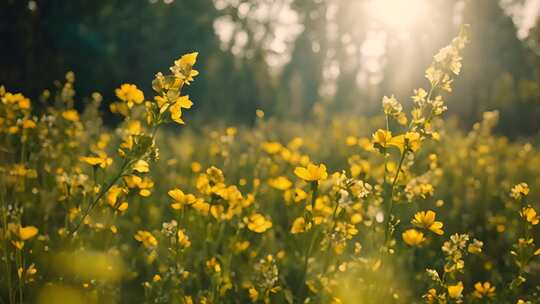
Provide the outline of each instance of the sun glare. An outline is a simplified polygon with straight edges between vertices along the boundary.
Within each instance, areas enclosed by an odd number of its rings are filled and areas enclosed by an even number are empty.
[[[369,12],[373,18],[384,26],[393,30],[406,31],[417,22],[417,21],[425,16],[427,12],[427,0],[372,0],[369,4]]]

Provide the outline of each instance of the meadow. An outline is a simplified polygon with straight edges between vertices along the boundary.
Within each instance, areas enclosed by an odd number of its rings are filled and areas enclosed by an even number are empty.
[[[461,53],[469,41],[466,25],[448,45],[438,52],[409,100],[397,100],[390,91],[382,98],[379,117],[328,114],[324,104],[317,104],[305,122],[267,117],[262,109],[251,114],[257,118],[253,127],[211,122],[193,127],[183,115],[186,111],[197,111],[197,96],[188,96],[190,86],[197,86],[197,57],[205,54],[188,53],[175,60],[169,71],[157,73],[152,83],[154,92],[143,92],[133,84],[120,84],[109,110],[123,121],[115,128],[103,125],[99,108],[104,98],[97,92],[85,100],[86,107],[79,112],[81,101],[74,99],[76,76],[70,71],[54,91],[45,90],[37,101],[0,86],[0,303],[463,303],[540,303],[540,246],[539,242],[540,154],[537,141],[512,140],[492,132],[500,116],[497,111],[484,112],[483,118],[467,131],[457,127],[458,122],[445,118],[446,99],[461,71]]]

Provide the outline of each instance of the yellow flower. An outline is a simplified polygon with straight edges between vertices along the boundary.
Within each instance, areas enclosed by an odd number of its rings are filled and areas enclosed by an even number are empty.
[[[482,252],[483,242],[480,241],[476,239],[475,239],[468,245],[467,250],[468,252],[472,254],[479,254]]]
[[[314,182],[322,180],[325,180],[328,176],[328,175],[326,171],[326,166],[323,164],[318,165],[318,166],[310,163],[305,167],[296,167],[294,171],[295,175],[304,180],[310,182]]]
[[[401,112],[402,113],[397,114],[395,118],[397,122],[401,125],[405,126],[407,124],[408,120],[407,115],[405,113]]]
[[[283,176],[279,176],[279,177],[273,179],[269,179],[268,182],[269,185],[274,188],[279,190],[283,190],[283,191],[287,190],[292,187],[292,182],[287,178]]]
[[[293,201],[296,203],[298,203],[304,200],[308,197],[308,195],[304,190],[297,188],[289,190],[288,189],[285,193],[284,191],[284,197],[287,202],[289,202]]]
[[[529,188],[527,184],[522,182],[514,186],[511,190],[511,196],[517,200],[519,200],[524,197],[528,195],[529,191]]]
[[[455,285],[451,285],[447,286],[448,293],[450,298],[455,299],[459,298],[463,295],[462,294],[464,288],[462,282],[460,281]]]
[[[123,212],[127,210],[129,206],[130,205],[126,202],[122,202],[116,209],[121,212]]]
[[[21,250],[24,248],[24,242],[22,241],[11,241],[12,245],[18,249]]]
[[[202,165],[198,162],[192,162],[191,164],[191,168],[192,172],[197,173],[201,171],[202,167]]]
[[[154,184],[154,183],[150,178],[146,177],[142,178],[136,175],[129,175],[124,177],[124,180],[126,184],[129,188],[138,188],[139,190],[139,195],[144,196],[142,197],[147,197],[151,195],[151,189],[153,188]]]
[[[148,231],[143,230],[139,230],[134,237],[137,241],[142,242],[145,247],[150,249],[153,248],[157,247],[158,243],[157,239]]]
[[[193,204],[197,201],[195,196],[191,194],[187,194],[187,195],[181,190],[177,188],[176,188],[169,191],[168,190],[168,195],[174,200],[171,204],[171,208],[178,210],[182,209],[184,205],[188,204],[189,205]]]
[[[419,103],[425,101],[426,98],[428,94],[427,91],[422,88],[421,88],[413,90],[415,95],[411,97],[415,103]]]
[[[520,214],[526,221],[533,225],[537,225],[538,224],[540,220],[534,208],[530,207],[525,207],[521,210]]]
[[[234,248],[236,252],[241,252],[246,250],[251,245],[249,241],[238,241],[237,243],[236,241]]]
[[[352,213],[350,220],[352,224],[357,224],[363,221],[363,217],[361,213],[354,213],[353,215]]]
[[[493,296],[496,288],[495,286],[492,286],[490,282],[486,282],[482,283],[483,282],[476,282],[474,286],[475,290],[473,293],[474,296],[478,298],[491,297]]]
[[[112,113],[116,113],[120,114],[124,116],[128,116],[129,112],[129,109],[127,104],[122,102],[115,102],[110,104],[109,108]]]
[[[392,137],[392,132],[381,129],[379,129],[372,135],[373,143],[380,146],[384,148],[386,148]]]
[[[123,188],[116,185],[113,185],[109,190],[106,195],[106,198],[108,203],[111,207],[115,207],[119,196],[123,193],[127,193],[127,191]]]
[[[248,218],[247,225],[248,229],[254,232],[258,233],[262,233],[266,231],[272,227],[272,221],[268,220],[262,215],[258,213],[255,213]]]
[[[30,109],[31,105],[31,103],[29,99],[25,97],[20,93],[13,94],[8,92],[7,94],[6,92],[2,101],[9,104],[18,105],[19,109],[26,110]]]
[[[28,226],[24,227],[20,226],[16,232],[16,233],[20,240],[25,241],[34,237],[38,233],[39,229],[33,226]]]
[[[405,243],[411,246],[418,246],[425,240],[424,235],[422,232],[418,231],[415,229],[409,229],[402,233],[402,237]]]
[[[209,203],[205,202],[201,199],[196,199],[194,203],[191,206],[200,213],[206,216],[209,212],[211,208],[211,206]],[[174,206],[170,206],[173,207],[174,210]]]
[[[121,87],[115,90],[116,96],[121,100],[127,103],[128,107],[129,108],[130,108],[135,104],[141,104],[144,100],[144,96],[143,92],[136,87],[136,85],[130,84],[122,84]]]
[[[248,290],[249,297],[252,302],[256,302],[259,296],[259,292],[253,287],[250,287]]]
[[[403,107],[395,97],[393,94],[391,97],[384,96],[382,102],[383,109],[385,114],[387,115],[396,116],[400,113],[402,112]]]
[[[306,224],[304,217],[299,217],[294,220],[294,221],[291,228],[291,232],[292,234],[296,234],[304,232],[310,229],[311,228],[311,224]]]
[[[423,297],[426,301],[428,304],[432,304],[436,303],[437,296],[437,292],[436,289],[432,288],[428,290],[428,291]]]
[[[133,167],[133,170],[140,173],[144,173],[149,172],[149,165],[146,161],[142,160],[138,160],[137,163],[136,161]]]
[[[399,149],[401,153],[403,153],[405,149],[409,149],[414,152],[418,150],[420,146],[420,134],[416,132],[407,132],[407,133],[393,137],[387,143],[387,145],[392,146],[393,146]]]
[[[294,200],[296,203],[300,202],[304,200],[308,197],[308,195],[304,190],[297,188],[294,191]]]
[[[190,101],[189,96],[180,96],[169,108],[169,110],[171,114],[171,119],[175,122],[179,124],[183,124],[185,123],[182,119],[182,108],[189,109],[193,104],[191,100]]]
[[[349,146],[354,146],[358,144],[358,138],[353,136],[347,136],[346,141],[346,145]]]
[[[127,123],[127,127],[126,128],[129,134],[132,135],[137,135],[141,134],[142,130],[142,125],[141,121],[137,120],[131,120]]]
[[[31,277],[37,273],[37,269],[36,269],[34,264],[32,264],[25,270],[24,268],[20,267],[17,272],[18,272],[18,277],[22,279],[23,275],[27,277],[26,279],[29,281],[33,281],[34,279]]]
[[[29,119],[26,119],[24,120],[22,125],[24,129],[31,129],[36,127],[37,126],[35,122],[33,120]]]
[[[143,197],[147,197],[151,195],[151,191],[147,189],[142,189],[139,191],[139,195],[141,195]]]
[[[221,266],[218,260],[214,257],[211,258],[211,259],[206,262],[206,266],[211,270],[217,273],[220,273],[221,271]]]
[[[76,122],[80,120],[80,119],[79,115],[77,111],[72,109],[73,110],[67,110],[62,112],[62,117],[67,120],[72,122]]]
[[[189,95],[185,95],[187,96],[182,96],[178,98],[175,102],[175,103],[179,104],[181,108],[189,109],[193,106],[193,102],[189,99]]]
[[[279,152],[280,152],[283,147],[279,142],[264,142],[261,146],[264,151],[269,154],[275,154]]]
[[[425,76],[430,82],[432,86],[434,86],[441,82],[443,77],[444,77],[444,72],[431,66],[425,71]]]
[[[234,137],[237,134],[238,130],[236,127],[227,127],[226,130],[227,137],[228,136]]]
[[[89,164],[93,166],[100,165],[101,167],[102,163],[103,163],[101,158],[99,157],[80,157],[80,160]]]
[[[443,227],[443,223],[439,221],[435,221],[436,213],[430,210],[428,211],[423,211],[419,212],[414,215],[414,219],[412,220],[412,224],[418,227],[427,229],[439,235],[445,234],[441,228]]]
[[[19,127],[17,126],[10,126],[8,130],[8,133],[11,134],[15,134],[19,131]]]
[[[197,56],[198,56],[198,52],[191,52],[193,53],[184,54],[180,59],[175,62],[175,64],[182,65],[189,65],[193,66],[196,62]]]
[[[170,68],[170,69],[174,76],[188,85],[193,81],[193,77],[197,76],[200,73],[192,68],[196,62],[198,54],[196,51],[192,53],[186,54],[179,59],[174,62],[175,65]]]
[[[111,165],[113,161],[113,159],[109,157],[104,153],[102,153],[98,156],[90,156],[80,157],[79,160],[88,164],[92,166],[98,166],[102,168],[105,168]]]
[[[191,246],[191,242],[188,237],[184,230],[178,230],[178,234],[177,232],[178,238],[178,242],[181,247],[185,249]]]

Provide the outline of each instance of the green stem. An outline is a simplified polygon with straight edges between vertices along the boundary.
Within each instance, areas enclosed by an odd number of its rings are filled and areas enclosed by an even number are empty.
[[[119,172],[107,185],[107,186],[101,189],[100,192],[96,198],[88,205],[83,214],[79,222],[71,233],[73,237],[83,223],[86,218],[98,202],[112,187],[125,173],[125,168],[129,166],[131,163],[126,160],[119,171]]]
[[[328,269],[330,262],[330,257],[331,243],[329,239],[325,259],[322,276],[323,274],[323,277],[326,273]],[[339,204],[336,203],[336,205],[333,212],[332,219],[332,225],[330,230],[329,231],[328,235],[330,236],[335,229],[337,222],[336,217]]]
[[[316,240],[318,236],[316,232],[318,232],[313,227],[314,230],[312,234],[312,238],[311,238],[309,246],[307,247],[304,255],[302,276],[300,282],[302,282],[305,289],[306,284],[305,283],[307,275],[309,258],[313,249]],[[304,300],[307,296],[307,289],[305,295],[303,298]]]
[[[315,208],[315,204],[318,193],[318,181],[312,181],[311,184],[312,195],[311,200],[311,215],[306,222],[312,225],[313,232],[312,232],[309,246],[307,246],[304,254],[303,267],[301,278],[300,282],[302,282],[305,295],[302,296],[302,302],[307,296],[307,291],[305,288],[306,284],[304,284],[307,276],[309,258],[313,249],[315,242],[317,238],[317,231],[313,225],[313,215]]]
[[[383,185],[386,185],[387,174],[387,170],[388,156],[386,146],[387,146],[386,143],[383,147],[384,163],[383,181]],[[388,134],[389,130],[389,122],[388,115],[385,115],[386,127],[386,131]]]
[[[7,227],[7,217],[5,208],[2,205],[2,216],[3,226],[2,230],[3,234],[2,236],[4,251],[3,249],[4,255],[4,260],[6,272],[7,281],[7,285],[9,301],[11,303],[15,303],[12,287],[11,265],[9,261],[9,257],[8,252],[9,244],[7,240],[7,233],[6,235]]]
[[[390,219],[393,207],[393,201],[395,186],[397,182],[405,156],[407,152],[405,149],[401,155],[399,163],[397,169],[397,171],[394,177],[391,185],[389,203],[388,201],[387,207],[387,211],[385,215],[385,240],[384,245],[386,246],[388,242],[389,238],[390,223]]]

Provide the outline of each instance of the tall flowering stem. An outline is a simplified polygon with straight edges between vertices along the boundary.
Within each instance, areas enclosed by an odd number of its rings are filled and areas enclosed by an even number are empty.
[[[110,105],[111,112],[124,116],[124,122],[127,126],[125,133],[124,140],[121,144],[118,152],[123,161],[117,172],[104,186],[100,186],[96,195],[84,210],[79,221],[70,233],[74,236],[93,209],[119,182],[123,178],[135,174],[143,174],[149,172],[149,166],[148,162],[158,159],[158,152],[155,142],[158,130],[161,125],[168,122],[174,122],[180,124],[184,124],[182,117],[182,109],[189,109],[193,104],[189,97],[180,95],[185,84],[189,85],[198,74],[193,68],[199,53],[192,53],[181,56],[170,69],[171,75],[164,75],[158,72],[152,83],[152,87],[157,94],[153,101],[145,101],[143,92],[134,85],[130,84],[124,84],[116,90],[116,96],[121,100]],[[91,156],[82,158],[80,160],[94,166],[94,175],[97,167],[106,167],[112,163],[112,159],[107,157],[95,157]],[[149,129],[148,133],[144,132],[142,124],[135,111],[136,107],[144,107],[146,124]],[[118,201],[111,204],[113,208],[118,209]]]
[[[305,214],[305,222],[307,227],[313,227],[309,240],[309,245],[305,247],[302,270],[300,281],[303,285],[303,294],[301,297],[303,301],[307,295],[307,287],[304,283],[307,277],[309,260],[316,241],[318,237],[318,229],[313,224],[313,212],[315,211],[315,207],[318,194],[319,181],[327,179],[328,175],[326,171],[326,166],[323,164],[318,165],[312,164],[308,164],[307,167],[297,167],[294,172],[296,176],[309,183],[311,190],[311,213],[307,212]]]
[[[384,241],[381,253],[389,250],[388,246],[393,234],[394,229],[392,221],[393,215],[392,211],[395,197],[395,191],[400,175],[404,168],[404,161],[409,153],[415,154],[424,140],[429,139],[438,140],[440,136],[432,127],[431,123],[434,117],[442,115],[447,109],[440,92],[452,92],[453,77],[459,75],[461,68],[461,58],[460,54],[468,41],[468,25],[461,28],[459,36],[454,39],[451,44],[443,48],[435,55],[432,63],[426,71],[425,75],[431,85],[428,91],[422,88],[414,90],[413,101],[413,107],[408,117],[403,111],[403,106],[393,95],[390,97],[384,96],[382,102],[386,124],[385,129],[379,129],[373,135],[373,145],[384,155],[384,171],[383,180],[384,202]],[[391,148],[399,150],[399,161],[391,183],[387,181],[389,154]],[[399,125],[406,126],[404,133],[394,136],[390,128],[390,119],[394,120]]]

